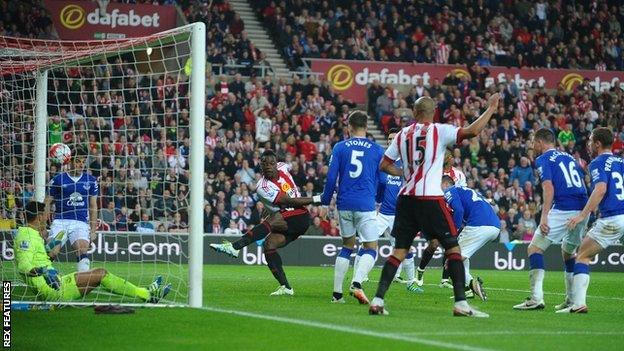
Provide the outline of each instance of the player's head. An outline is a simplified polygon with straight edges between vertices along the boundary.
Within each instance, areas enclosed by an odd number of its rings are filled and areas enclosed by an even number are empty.
[[[388,138],[387,140],[389,145],[392,141],[393,141],[396,136],[400,131],[400,128],[391,128],[388,133]]]
[[[37,225],[40,223],[45,221],[45,203],[36,201],[32,201],[27,203],[25,209],[25,214],[26,220],[29,224],[33,225]]]
[[[441,186],[443,191],[445,191],[450,187],[454,186],[455,184],[454,180],[449,176],[444,175],[442,178]]]
[[[356,110],[349,114],[348,119],[348,127],[350,135],[366,136],[367,128],[367,121],[368,117],[366,113],[362,111]]]
[[[77,171],[82,171],[84,168],[87,161],[87,159],[88,153],[82,148],[75,148],[72,153],[72,157],[70,163],[71,170]]]
[[[611,150],[614,139],[613,133],[610,129],[603,127],[598,127],[593,130],[591,135],[590,144],[592,152],[595,155]]]
[[[277,165],[277,158],[275,153],[272,150],[268,149],[262,153],[261,158],[261,169],[263,176],[269,179],[273,179],[277,178],[278,174]]]
[[[444,160],[444,169],[448,169],[453,166],[454,160],[453,154],[450,150],[446,150]]]
[[[533,147],[535,151],[538,155],[544,152],[549,149],[554,147],[555,141],[555,135],[550,129],[546,128],[541,128],[536,132],[534,136]]]
[[[414,113],[415,119],[419,122],[429,122],[433,121],[434,114],[436,105],[434,100],[431,97],[423,96],[416,100],[414,107]]]

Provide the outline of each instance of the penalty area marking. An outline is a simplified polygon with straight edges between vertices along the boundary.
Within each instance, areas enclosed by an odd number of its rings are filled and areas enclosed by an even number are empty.
[[[269,315],[255,313],[214,307],[202,307],[201,310],[220,313],[229,314],[246,317],[260,319],[315,328],[373,337],[381,338],[398,341],[402,341],[410,343],[437,347],[455,350],[470,351],[491,351],[492,349],[477,347],[461,344],[438,341],[420,338],[416,336],[408,336],[404,334],[385,333],[371,330],[353,328],[348,326],[325,323],[316,321],[299,319]],[[371,318],[382,318],[384,317],[371,316]]]

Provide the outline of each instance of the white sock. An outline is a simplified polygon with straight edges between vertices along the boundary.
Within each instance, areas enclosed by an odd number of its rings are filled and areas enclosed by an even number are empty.
[[[396,274],[395,272],[395,277],[394,277],[395,279],[399,278],[403,269],[403,263],[401,263],[397,269]]]
[[[78,272],[82,272],[89,271],[90,269],[90,259],[86,257],[83,257],[77,264],[77,270]]]
[[[465,258],[463,262],[464,262],[465,276],[465,285],[468,286],[469,286],[471,281],[473,278],[470,273],[470,263],[469,258]]]
[[[382,306],[384,306],[384,300],[380,298],[376,297],[375,296],[371,302],[371,305]]]
[[[576,306],[586,306],[586,296],[590,278],[589,274],[582,273],[574,274],[573,284],[574,298],[573,304]]]
[[[573,284],[574,280],[574,273],[572,272],[564,272],[565,283],[566,291],[566,299],[571,302],[574,301],[574,288]]]
[[[366,277],[367,277],[369,273],[372,269],[376,260],[377,254],[374,249],[366,249],[363,253],[358,263],[358,266],[355,271],[353,281],[361,284]]]
[[[543,281],[545,272],[544,269],[533,269],[529,271],[530,284],[531,292],[531,297],[534,301],[538,302],[543,301]]]
[[[334,292],[341,293],[343,292],[343,283],[345,275],[349,268],[350,260],[340,256],[337,256],[335,263],[334,278]]]
[[[356,253],[354,260],[354,274],[357,269],[359,262],[361,256],[357,254]]]
[[[410,258],[406,258],[403,262],[403,267],[406,273],[406,280],[411,281],[415,280],[415,271],[414,258],[413,256]]]

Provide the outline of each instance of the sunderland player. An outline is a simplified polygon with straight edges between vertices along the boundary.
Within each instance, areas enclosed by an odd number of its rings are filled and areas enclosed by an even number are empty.
[[[27,226],[19,227],[14,240],[15,255],[18,271],[22,274],[27,285],[36,291],[39,298],[48,301],[69,301],[78,299],[85,296],[94,289],[99,286],[108,291],[115,294],[139,299],[145,302],[156,303],[168,294],[171,289],[171,284],[163,285],[162,277],[158,276],[148,288],[138,287],[127,281],[101,268],[59,276],[51,261],[60,249],[61,241],[55,240],[46,245],[43,238],[47,216],[44,203],[32,201],[26,205],[25,212]]]
[[[607,128],[600,127],[593,130],[590,143],[594,159],[589,166],[593,189],[588,201],[580,214],[570,219],[568,225],[570,229],[583,225],[590,213],[598,209],[600,213],[600,217],[588,232],[578,250],[574,270],[572,304],[556,313],[587,313],[586,295],[589,284],[589,264],[592,258],[609,246],[617,243],[624,235],[624,159],[612,154],[611,150],[614,139],[613,133]]]
[[[476,310],[466,303],[465,289],[465,276],[463,260],[457,239],[457,232],[451,216],[448,211],[441,187],[444,157],[444,151],[446,147],[477,135],[482,131],[497,108],[500,97],[496,92],[489,99],[489,105],[486,111],[468,127],[458,128],[451,125],[434,123],[435,101],[429,97],[420,97],[414,105],[416,123],[402,129],[387,150],[380,166],[381,170],[392,175],[399,176],[403,175],[405,182],[400,191],[392,236],[397,240],[392,254],[384,264],[377,291],[369,307],[369,314],[387,314],[385,307],[384,297],[400,264],[404,259],[414,239],[417,232],[421,231],[427,240],[437,239],[445,250],[445,254],[453,286],[455,301],[453,312],[454,316],[489,317],[484,313]],[[403,170],[394,166],[396,159],[401,159],[403,163]]]
[[[219,252],[225,253],[233,257],[238,257],[240,249],[264,238],[263,249],[268,267],[280,285],[270,296],[294,295],[294,290],[289,283],[284,272],[281,257],[276,249],[284,247],[305,233],[310,225],[311,219],[308,210],[304,207],[313,203],[320,203],[320,194],[312,197],[302,197],[297,186],[289,172],[291,168],[289,164],[278,162],[275,153],[271,150],[267,150],[262,154],[261,161],[262,177],[258,182],[256,191],[259,198],[265,205],[266,209],[271,213],[269,217],[251,229],[237,241],[233,243],[226,241],[222,244],[210,244],[210,247]]]
[[[49,202],[54,201],[55,205],[55,212],[54,219],[50,228],[51,232],[50,236],[53,240],[58,237],[63,237],[62,244],[63,246],[68,238],[70,243],[76,251],[78,272],[88,271],[90,267],[90,260],[87,253],[91,242],[94,238],[97,226],[97,197],[99,193],[99,186],[96,178],[83,171],[88,155],[81,149],[77,149],[73,154],[69,171],[60,173],[53,177],[49,186]]]
[[[377,241],[380,235],[380,231],[376,216],[375,200],[379,176],[378,165],[383,155],[383,149],[377,144],[367,139],[367,115],[361,111],[353,111],[348,117],[348,127],[351,138],[338,143],[333,147],[326,184],[321,199],[323,205],[329,205],[338,181],[337,204],[339,215],[340,232],[343,240],[343,246],[336,259],[332,302],[343,303],[343,285],[344,277],[349,267],[350,258],[356,243],[356,231],[362,244],[362,250],[358,251],[359,256],[350,290],[351,295],[355,297],[362,305],[370,303],[361,285],[374,265],[377,257]]]
[[[454,159],[452,153],[447,150],[445,154],[443,175],[450,177],[457,186],[467,187],[467,183],[465,174],[460,169],[453,166]],[[439,242],[435,240],[430,241],[421,258],[417,271],[417,277],[415,281],[417,286],[423,286],[424,282],[424,273],[426,268],[439,246]],[[443,262],[442,277],[439,286],[446,288],[452,288],[453,286],[450,281],[448,269],[446,269],[446,262],[444,259]]]
[[[474,253],[488,243],[494,240],[498,237],[500,230],[500,221],[491,205],[479,194],[475,190],[465,187],[456,185],[451,177],[445,175],[442,180],[442,188],[445,194],[445,198],[450,207],[453,211],[453,218],[456,228],[460,228],[459,233],[458,241],[463,259],[465,274],[465,278],[467,295],[471,292],[485,302],[487,298],[482,281],[478,276],[475,280],[470,273],[470,259]]]
[[[563,303],[555,306],[556,311],[570,306],[573,296],[573,289],[572,285],[575,260],[574,253],[581,242],[582,234],[587,222],[585,221],[571,231],[566,226],[567,222],[578,215],[587,202],[587,192],[584,182],[584,172],[572,156],[567,153],[555,150],[556,137],[551,130],[543,128],[534,133],[534,148],[539,157],[535,160],[543,191],[543,205],[540,223],[528,248],[528,253],[530,269],[529,274],[531,294],[525,301],[512,308],[519,310],[528,310],[541,309],[545,308],[544,299],[543,284],[545,269],[543,253],[552,243],[561,243],[562,256],[564,263],[564,278],[566,290],[566,298]]]
[[[381,203],[377,215],[377,219],[381,226],[380,228],[382,235],[388,235],[394,244],[394,240],[390,235],[394,222],[397,197],[402,184],[402,178],[399,176],[394,176],[381,172],[380,179],[377,191],[376,203]],[[408,289],[418,290],[411,284],[414,280],[415,275],[414,268],[414,257],[412,252],[408,252],[404,261],[399,268],[395,277],[395,281],[408,284]],[[388,142],[390,144],[400,129],[394,128],[389,131]],[[404,282],[400,277],[402,268],[405,270],[407,279]],[[397,160],[394,165],[399,168],[402,167],[400,160]]]

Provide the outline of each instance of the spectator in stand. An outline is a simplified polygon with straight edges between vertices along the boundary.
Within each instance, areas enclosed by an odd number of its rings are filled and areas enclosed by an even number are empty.
[[[537,226],[533,215],[530,210],[526,209],[523,213],[522,218],[518,221],[516,233],[515,237],[519,240],[530,242],[532,240],[534,232]]]
[[[510,182],[517,180],[519,184],[526,184],[527,182],[531,184],[535,184],[535,179],[534,170],[531,165],[527,157],[522,157],[520,160],[520,164],[515,166],[511,171]]]

